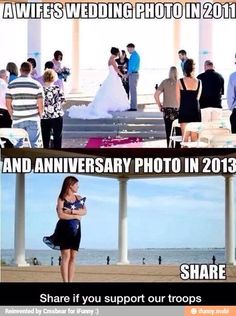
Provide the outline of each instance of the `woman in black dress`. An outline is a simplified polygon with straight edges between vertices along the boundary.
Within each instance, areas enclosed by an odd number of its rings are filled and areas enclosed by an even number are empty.
[[[85,205],[84,206],[85,199],[76,194],[78,187],[78,179],[72,176],[70,176],[65,178],[63,183],[62,188],[57,201],[57,210],[59,221],[58,221],[53,235],[48,237],[44,237],[43,240],[51,249],[61,250],[61,266],[60,266],[62,278],[64,282],[71,282],[74,276],[76,255],[78,251],[80,243],[81,235],[81,217],[86,215],[87,211]]]
[[[201,122],[201,114],[200,110],[199,101],[202,89],[201,82],[200,80],[196,79],[194,75],[195,65],[194,61],[188,58],[184,64],[184,78],[178,79],[177,90],[177,99],[180,105],[179,110],[179,121],[181,128],[182,136],[184,135],[186,124],[192,122]],[[198,135],[196,132],[190,132],[185,134],[185,139],[182,141],[186,142],[190,139],[192,141],[197,141]]]
[[[120,58],[116,59],[116,62],[120,71],[123,75],[125,75],[128,73],[128,65],[129,59],[127,57],[125,50],[121,50]],[[129,99],[129,82],[127,77],[125,76],[122,79],[122,81],[123,85]]]

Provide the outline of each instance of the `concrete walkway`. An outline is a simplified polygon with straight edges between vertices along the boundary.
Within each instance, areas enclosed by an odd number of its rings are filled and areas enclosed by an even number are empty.
[[[115,112],[111,113],[113,117],[110,119],[97,119],[93,120],[73,119],[69,118],[66,111],[70,106],[75,105],[88,104],[93,99],[91,96],[75,95],[69,94],[65,107],[65,111],[63,131],[63,148],[85,148],[90,138],[104,139],[111,138],[117,140],[127,139],[131,138],[135,140],[135,138],[139,139],[138,141],[121,145],[112,146],[112,147],[127,148],[167,148],[165,129],[163,115],[158,108],[154,101],[153,95],[138,95],[138,112]],[[230,113],[224,105],[223,117],[228,119]]]
[[[165,136],[165,130],[163,116],[158,110],[157,106],[153,102],[153,96],[139,96],[138,112],[115,112],[111,113],[113,117],[110,119],[96,119],[92,120],[74,119],[69,118],[66,110],[72,105],[76,105],[87,104],[91,101],[91,97],[82,97],[78,95],[71,95],[65,106],[65,111],[63,131],[63,148],[72,148],[74,147],[81,148],[85,147],[89,138],[111,138],[115,139],[134,138],[141,138],[145,144],[150,141],[162,141],[161,144],[148,144],[148,147],[166,147]],[[143,147],[144,144],[139,144],[137,147]]]
[[[135,137],[148,138],[153,137],[157,139],[161,139],[165,138],[165,131],[163,118],[162,113],[158,112],[114,112],[111,119],[89,119],[85,120],[81,119],[72,119],[68,117],[67,112],[64,117],[63,138],[66,139],[76,138],[103,137]]]

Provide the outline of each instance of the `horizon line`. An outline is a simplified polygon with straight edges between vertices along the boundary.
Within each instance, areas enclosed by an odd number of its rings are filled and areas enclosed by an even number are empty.
[[[146,247],[142,248],[129,248],[128,251],[131,250],[158,250],[162,249],[166,250],[185,249],[221,249],[225,249],[225,247],[164,247],[156,248],[150,247],[152,248]],[[118,248],[81,248],[78,250],[100,250],[98,251],[105,250],[117,250],[118,252]],[[28,248],[24,250],[27,250],[48,251],[55,250],[53,249],[38,249]],[[0,251],[5,250],[13,250],[14,252],[14,248],[1,248]],[[60,251],[59,249],[58,251]]]

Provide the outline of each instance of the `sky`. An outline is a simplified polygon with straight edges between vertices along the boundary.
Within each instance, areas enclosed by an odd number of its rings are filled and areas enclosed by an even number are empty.
[[[129,180],[128,185],[128,242],[129,248],[148,248],[213,247],[224,247],[224,178],[220,176],[212,177],[192,177],[164,179],[151,179]],[[88,212],[82,221],[82,238],[81,247],[89,249],[118,249],[118,181],[104,178],[78,175],[80,186],[79,191],[80,195],[88,197],[86,203]],[[56,202],[65,174],[26,174],[26,249],[47,249],[42,240],[43,236],[53,233],[57,220],[57,216],[55,208]],[[2,203],[1,208],[2,230],[2,249],[13,248],[14,240],[15,174],[2,174],[1,178],[2,188]]]

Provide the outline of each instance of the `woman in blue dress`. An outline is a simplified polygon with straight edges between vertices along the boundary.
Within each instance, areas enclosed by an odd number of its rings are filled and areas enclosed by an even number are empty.
[[[62,259],[60,269],[61,267],[61,272],[62,278],[64,282],[72,282],[74,276],[75,268],[75,263],[76,255],[78,251],[80,243],[81,235],[81,217],[86,215],[87,211],[84,203],[86,198],[82,198],[77,194],[78,186],[78,179],[72,176],[70,176],[65,178],[63,183],[62,188],[57,201],[57,213],[59,218],[53,235],[43,238],[44,243],[48,245],[51,249],[61,250],[61,255]]]

